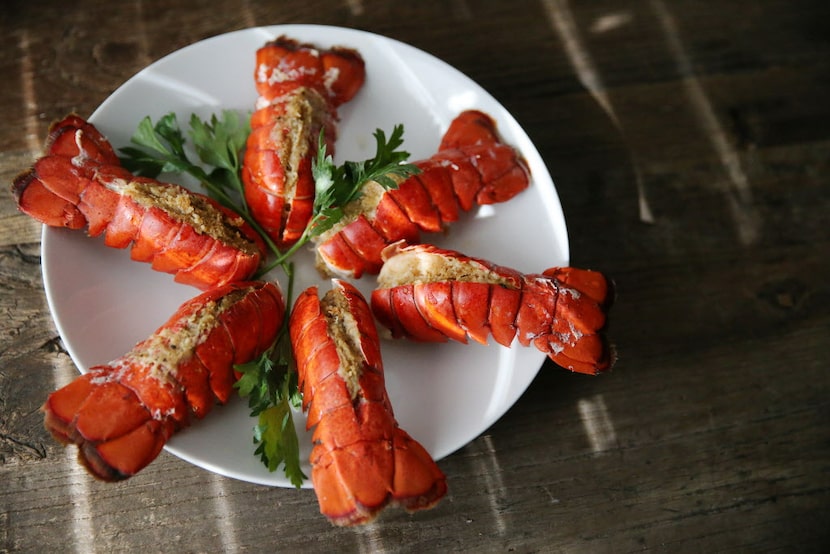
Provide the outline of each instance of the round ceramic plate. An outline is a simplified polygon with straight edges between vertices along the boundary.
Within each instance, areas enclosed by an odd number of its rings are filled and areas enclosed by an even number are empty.
[[[522,152],[534,177],[531,187],[507,203],[481,208],[466,215],[445,234],[425,236],[425,240],[528,273],[568,263],[568,243],[565,222],[552,180],[537,150],[512,116],[488,93],[463,74],[433,56],[395,40],[356,30],[314,25],[288,25],[247,29],[211,38],[179,50],[150,65],[121,86],[89,118],[117,149],[127,145],[140,120],[148,114],[153,120],[174,111],[183,127],[193,112],[204,118],[228,108],[247,114],[252,111],[256,97],[253,79],[256,49],[281,34],[322,47],[339,45],[357,49],[365,59],[368,79],[356,98],[340,108],[335,161],[367,159],[375,154],[373,132],[379,128],[389,133],[397,123],[405,124],[404,145],[414,161],[432,156],[451,120],[464,109],[478,109],[492,115],[504,140]],[[83,232],[44,228],[42,250],[44,281],[49,305],[66,348],[81,371],[119,357],[165,322],[181,303],[199,293],[197,289],[174,283],[171,276],[153,271],[148,264],[131,262],[128,251],[106,248],[101,239],[87,238]],[[508,410],[530,384],[545,358],[533,348],[470,344],[421,344],[404,341],[383,341],[382,348],[389,394],[398,422],[438,460],[477,437]],[[217,407],[208,416],[172,438],[165,449],[196,465],[226,476],[267,485],[290,486],[281,469],[270,473],[254,454],[253,423],[244,400],[236,397],[226,406]],[[330,284],[315,274],[311,250],[297,253],[296,292],[313,283],[328,291]],[[303,414],[294,414],[302,447],[301,460],[307,460],[311,445]],[[353,283],[366,294],[374,288],[374,277],[368,275]],[[282,280],[276,271],[270,278]]]

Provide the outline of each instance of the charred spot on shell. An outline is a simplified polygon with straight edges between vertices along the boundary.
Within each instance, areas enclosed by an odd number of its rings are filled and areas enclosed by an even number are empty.
[[[387,259],[381,269],[377,279],[379,288],[390,288],[401,285],[429,283],[454,280],[455,281],[472,282],[499,285],[510,288],[514,288],[512,281],[487,268],[474,260],[460,258],[419,250],[408,250],[404,249],[393,255]]]
[[[20,206],[24,194],[27,188],[37,177],[33,168],[31,168],[19,173],[15,178],[14,178],[11,189],[16,202]]]
[[[365,362],[365,358],[360,347],[361,337],[356,320],[350,310],[346,298],[340,290],[334,288],[326,293],[321,301],[321,309],[326,318],[328,334],[336,348],[340,362],[338,373],[344,380],[352,400],[357,399],[360,389],[359,380],[362,374]]]
[[[197,232],[211,237],[227,245],[249,254],[257,254],[259,250],[254,242],[244,236],[240,229],[244,222],[241,218],[228,216],[202,196],[194,194],[181,186],[144,180],[123,181],[117,180],[107,184],[114,191],[129,197],[139,205],[146,208],[156,207],[166,212],[177,221],[190,225]]]

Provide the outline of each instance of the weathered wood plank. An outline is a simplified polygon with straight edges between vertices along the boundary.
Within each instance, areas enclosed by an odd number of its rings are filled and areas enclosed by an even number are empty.
[[[313,492],[268,488],[218,477],[166,454],[130,481],[113,485],[92,481],[44,431],[38,408],[57,382],[75,375],[46,308],[39,265],[39,225],[18,213],[6,186],[0,198],[0,551],[348,551],[685,552],[689,551],[822,552],[830,543],[830,385],[826,353],[830,344],[830,233],[824,219],[830,208],[830,88],[826,26],[830,4],[816,1],[744,0],[711,6],[692,1],[638,0],[629,3],[544,0],[518,5],[495,1],[398,3],[379,0],[258,3],[232,1],[219,11],[196,0],[118,4],[89,0],[72,4],[11,2],[0,15],[0,70],[6,79],[0,91],[0,177],[7,183],[37,155],[49,122],[71,110],[87,115],[119,85],[151,61],[202,38],[257,24],[313,22],[357,27],[407,41],[457,66],[502,101],[528,132],[551,170],[568,220],[573,264],[603,269],[616,280],[618,292],[610,330],[621,356],[613,373],[596,378],[568,374],[547,364],[518,403],[483,435],[440,463],[451,483],[449,496],[434,510],[414,515],[390,510],[371,526],[356,530],[332,528],[319,514]],[[650,222],[644,221],[640,196],[650,209]]]

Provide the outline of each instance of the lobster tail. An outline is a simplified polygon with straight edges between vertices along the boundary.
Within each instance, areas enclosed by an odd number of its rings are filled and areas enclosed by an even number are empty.
[[[371,521],[389,504],[397,505],[411,511],[433,507],[447,491],[445,477],[426,450],[397,425],[385,387],[378,337],[369,307],[362,295],[351,284],[335,280],[332,290],[319,300],[316,287],[309,288],[298,297],[292,312],[289,326],[309,428],[314,428],[311,458],[312,480],[322,513],[335,525],[356,525]]]
[[[180,186],[134,176],[121,166],[109,143],[92,125],[74,114],[52,125],[46,142],[47,154],[34,163],[32,168],[15,179],[12,188],[20,210],[46,225],[74,229],[86,228],[89,236],[105,235],[105,245],[123,249],[131,245],[131,259],[151,263],[154,269],[174,274],[176,281],[203,289],[249,278],[257,269],[265,249],[262,238],[237,215],[203,194],[194,193]]]
[[[282,294],[273,283],[251,282],[224,286],[206,292],[183,304],[172,317],[149,338],[137,344],[130,352],[108,364],[94,367],[66,386],[52,393],[43,406],[45,426],[59,443],[78,445],[79,460],[95,476],[106,481],[120,480],[132,476],[154,460],[170,437],[196,419],[204,418],[217,403],[224,404],[232,393],[235,380],[234,365],[252,360],[266,350],[276,338],[284,313]]]
[[[501,142],[493,119],[479,111],[464,111],[453,120],[441,143],[441,149],[429,159],[414,162],[421,172],[399,183],[396,189],[387,190],[372,182],[364,186],[361,197],[345,207],[347,216],[339,223],[316,239],[317,265],[321,272],[358,278],[365,273],[376,275],[383,263],[381,254],[384,248],[396,242],[418,243],[422,232],[433,233],[442,231],[451,223],[457,221],[461,212],[469,211],[475,206],[507,201],[530,185],[529,169],[515,149]]]
[[[328,152],[332,152],[336,135],[337,107],[352,98],[361,87],[365,79],[364,62],[357,52],[343,48],[324,50],[284,37],[280,37],[260,48],[256,54],[255,80],[259,96],[251,120],[252,131],[247,141],[242,170],[245,197],[255,219],[280,247],[289,247],[299,239],[312,215],[315,190],[311,166],[322,131]]]
[[[539,275],[526,274],[479,259],[429,245],[402,246],[395,245],[384,252],[388,257],[378,277],[378,287],[371,295],[372,309],[379,322],[391,332],[392,336],[430,342],[453,340],[466,343],[468,338],[484,344],[490,335],[498,344],[510,347],[514,340],[524,346],[533,345],[562,367],[580,373],[597,374],[610,368],[614,361],[614,353],[604,334],[612,290],[608,280],[599,272],[572,268],[552,268]]]

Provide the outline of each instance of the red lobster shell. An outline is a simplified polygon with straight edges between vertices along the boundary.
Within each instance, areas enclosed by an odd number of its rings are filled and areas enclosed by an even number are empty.
[[[317,153],[320,132],[324,130],[327,152],[332,153],[336,133],[337,107],[352,98],[362,86],[365,78],[364,62],[356,51],[343,48],[321,50],[285,37],[280,37],[257,50],[255,77],[259,97],[251,121],[252,131],[248,139],[242,170],[245,196],[253,216],[279,247],[288,247],[299,239],[312,214],[315,190],[310,163]]]
[[[180,186],[133,175],[123,168],[109,143],[92,124],[75,115],[70,115],[51,126],[46,143],[46,155],[37,160],[32,168],[15,179],[12,188],[20,210],[46,225],[74,229],[87,228],[88,235],[93,237],[105,233],[105,245],[118,248],[131,246],[131,259],[151,263],[155,270],[174,274],[176,281],[204,289],[248,278],[257,270],[264,251],[262,240],[241,218],[205,195],[191,192]]]
[[[412,244],[420,242],[420,232],[439,232],[458,219],[461,211],[470,211],[474,206],[505,202],[529,186],[529,172],[524,162],[514,148],[501,142],[498,136],[495,123],[488,115],[478,111],[464,111],[452,122],[441,143],[438,153],[427,159],[414,163],[422,172],[398,184],[398,189],[386,190],[376,183],[371,182],[364,186],[362,196],[346,207],[344,220],[316,239],[317,266],[324,273],[358,278],[365,273],[376,274],[383,263],[381,252],[388,246],[402,240]]]
[[[388,503],[397,504],[410,511],[430,508],[443,497],[447,489],[445,477],[427,451],[398,426],[385,388],[383,368],[377,332],[368,304],[358,290],[347,282],[334,280],[332,289],[320,301],[316,287],[309,288],[298,297],[290,317],[289,326],[309,428],[315,427],[311,457],[312,480],[322,513],[335,525],[355,525],[371,521]]]
[[[44,404],[45,426],[59,442],[78,445],[80,462],[96,477],[106,481],[122,480],[133,475],[154,460],[171,435],[188,425],[192,419],[204,418],[216,403],[225,404],[232,392],[236,376],[233,366],[253,360],[264,352],[276,339],[285,311],[281,291],[271,282],[241,282],[212,289],[183,304],[172,317],[151,336],[138,344],[124,356],[105,365],[95,366],[68,385],[52,393]]]
[[[546,269],[542,274],[525,274],[493,263],[429,245],[402,246],[396,245],[386,251],[387,260],[378,277],[378,287],[371,295],[372,309],[379,322],[390,330],[392,335],[421,341],[442,342],[452,339],[466,344],[468,337],[484,345],[490,335],[501,345],[510,346],[515,337],[523,347],[532,344],[559,365],[575,372],[596,374],[610,368],[614,360],[613,350],[607,343],[603,332],[606,322],[606,311],[611,297],[610,284],[600,272],[567,267]]]

